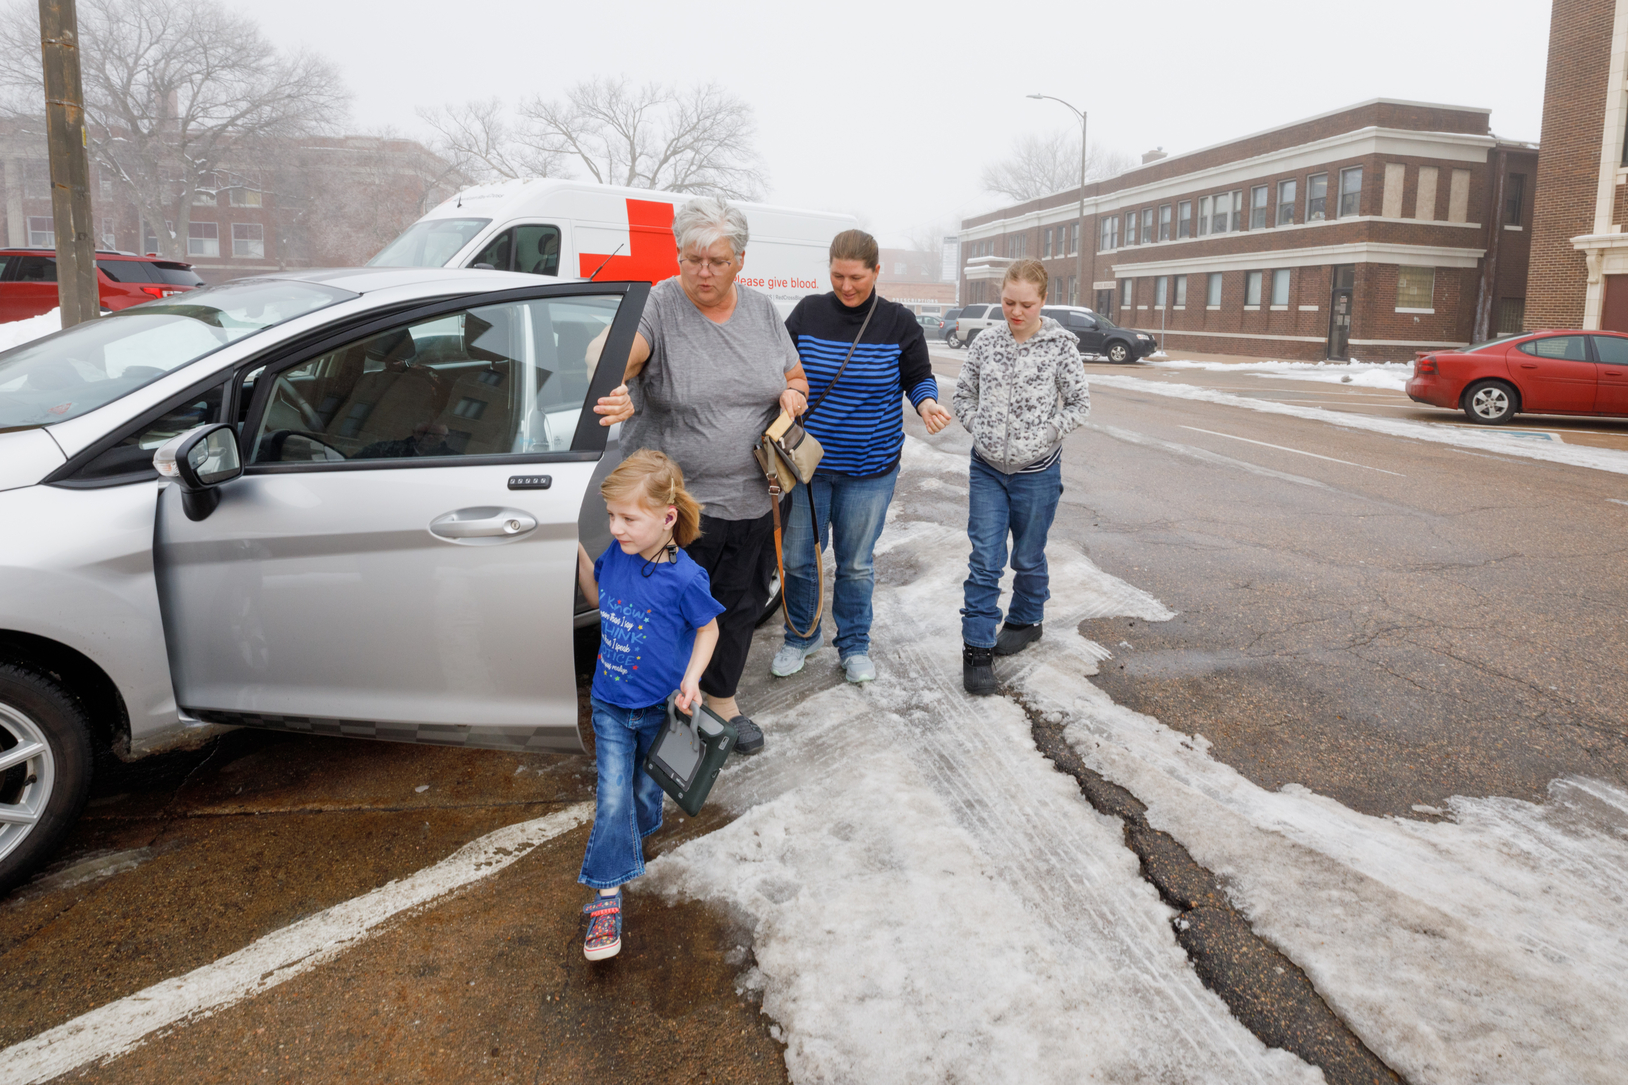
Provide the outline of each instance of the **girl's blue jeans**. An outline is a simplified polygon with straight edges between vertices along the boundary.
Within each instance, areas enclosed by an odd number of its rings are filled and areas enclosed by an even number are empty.
[[[828,544],[833,548],[836,568],[831,609],[837,632],[835,643],[840,660],[868,653],[873,615],[874,548],[883,529],[898,475],[898,468],[879,476],[863,478],[817,471],[807,486],[795,486],[784,532],[785,596],[789,618],[799,628],[808,629],[817,606],[819,586],[814,562],[818,560],[808,504],[811,494],[819,530],[818,551],[822,553]],[[806,638],[785,627],[784,644],[803,649],[821,644],[823,631],[814,628]]]
[[[1011,538],[1011,566],[1014,573],[1012,598],[1006,617],[1012,624],[1029,625],[1041,622],[1049,592],[1049,577],[1045,551],[1047,538],[1062,492],[1060,460],[1045,471],[1005,475],[973,456],[970,469],[968,532],[971,544],[969,574],[965,582],[962,615],[963,641],[972,647],[993,648],[1001,620],[1000,583],[1007,561],[1007,539]]]
[[[645,873],[641,839],[661,828],[664,791],[643,768],[643,762],[666,720],[665,704],[636,709],[621,708],[592,697],[592,720],[596,743],[597,787],[595,816],[578,882],[600,890],[617,887]]]

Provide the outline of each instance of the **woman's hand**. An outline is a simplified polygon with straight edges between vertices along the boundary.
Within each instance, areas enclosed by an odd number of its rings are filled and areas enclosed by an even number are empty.
[[[932,398],[927,398],[922,401],[918,407],[918,413],[924,422],[929,434],[936,434],[946,427],[953,419],[951,413]]]
[[[779,404],[783,411],[794,417],[801,415],[806,410],[808,401],[805,394],[799,389],[788,387],[783,392],[779,399]]]
[[[626,383],[614,388],[609,395],[599,398],[593,410],[602,416],[599,425],[608,426],[631,419],[634,410]]]

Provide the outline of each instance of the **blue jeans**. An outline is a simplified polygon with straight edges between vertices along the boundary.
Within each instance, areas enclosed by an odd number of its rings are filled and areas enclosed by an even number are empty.
[[[786,608],[791,624],[785,627],[785,644],[801,648],[816,646],[822,641],[822,630],[814,627],[807,638],[798,636],[790,625],[806,630],[814,618],[819,593],[813,532],[808,503],[812,494],[818,526],[820,554],[829,545],[834,551],[836,571],[831,608],[837,631],[836,645],[840,660],[868,653],[874,582],[873,549],[882,531],[898,474],[898,467],[884,475],[862,478],[817,471],[808,485],[795,487],[783,539]]]
[[[596,748],[597,776],[596,812],[578,882],[597,889],[614,888],[644,874],[641,839],[661,828],[664,791],[641,766],[666,720],[665,704],[637,709],[621,708],[593,698],[591,702]]]
[[[1012,538],[1013,593],[1006,620],[1020,626],[1042,622],[1045,601],[1049,598],[1049,577],[1045,551],[1047,538],[1062,491],[1060,461],[1042,472],[1005,475],[973,456],[970,469],[968,534],[971,542],[968,576],[964,584],[963,640],[973,647],[993,648],[1002,616],[1000,609],[1000,582],[1007,560],[1007,538]]]

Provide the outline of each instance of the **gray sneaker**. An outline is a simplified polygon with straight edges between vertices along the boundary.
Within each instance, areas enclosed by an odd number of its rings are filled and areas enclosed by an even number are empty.
[[[817,644],[806,648],[789,645],[785,645],[778,651],[771,664],[771,675],[778,677],[786,677],[798,673],[803,669],[806,657],[821,646]]]
[[[877,675],[875,666],[866,654],[856,654],[846,658],[842,662],[847,681],[851,683],[861,684],[874,680]]]

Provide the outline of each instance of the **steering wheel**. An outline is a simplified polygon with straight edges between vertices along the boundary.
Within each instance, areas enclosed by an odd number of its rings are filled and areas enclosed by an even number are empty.
[[[275,403],[279,403],[293,408],[298,414],[305,429],[321,432],[327,428],[321,418],[285,377],[279,375],[275,380],[273,391]]]

